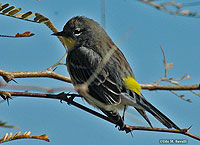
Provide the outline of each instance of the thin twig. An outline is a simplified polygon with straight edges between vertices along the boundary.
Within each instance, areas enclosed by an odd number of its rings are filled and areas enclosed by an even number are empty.
[[[180,95],[171,90],[170,91],[171,93],[185,101],[190,102],[192,102],[191,99],[186,99],[185,100],[184,95]]]
[[[52,69],[57,66],[60,65],[62,60],[67,57],[67,51],[64,56],[56,63],[50,67],[48,68],[51,69]]]
[[[167,66],[166,60],[166,56],[164,51],[161,45],[160,47],[163,54],[164,60],[163,61],[165,70],[165,74],[164,77],[167,78],[167,70],[166,66]]]

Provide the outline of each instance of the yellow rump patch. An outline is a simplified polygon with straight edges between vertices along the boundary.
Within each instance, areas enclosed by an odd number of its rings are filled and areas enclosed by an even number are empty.
[[[141,87],[137,81],[132,77],[128,77],[123,79],[125,82],[125,86],[129,89],[140,95],[141,95]]]

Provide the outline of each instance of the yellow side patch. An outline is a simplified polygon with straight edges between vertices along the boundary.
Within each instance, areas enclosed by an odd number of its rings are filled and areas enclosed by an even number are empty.
[[[123,79],[125,82],[125,86],[129,89],[140,95],[141,95],[141,87],[137,81],[133,78],[132,77],[128,77]]]

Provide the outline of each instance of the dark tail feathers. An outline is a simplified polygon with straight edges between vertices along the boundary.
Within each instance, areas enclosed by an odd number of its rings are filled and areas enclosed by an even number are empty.
[[[180,130],[181,130],[180,128],[167,117],[156,108],[146,100],[143,97],[142,100],[143,103],[141,104],[140,102],[141,107],[142,107],[147,111],[150,113],[164,125],[168,128],[174,128]],[[141,111],[145,112],[143,110],[137,109],[136,109],[145,119],[147,121],[150,125],[151,127],[151,123],[148,122],[150,122],[147,117],[146,114],[144,113],[141,113]],[[143,114],[144,114],[145,114],[144,116]]]

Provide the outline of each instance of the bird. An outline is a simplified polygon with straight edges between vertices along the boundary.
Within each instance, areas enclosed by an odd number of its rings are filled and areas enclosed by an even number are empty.
[[[100,25],[100,24],[93,20],[84,16],[75,16],[70,19],[65,25],[62,31],[53,33],[52,35],[61,36],[67,49],[67,56],[66,61],[67,69],[70,75],[73,84],[76,89],[79,86],[83,86],[87,83],[86,87],[82,87],[86,91],[81,91],[81,89],[77,89],[79,94],[91,105],[99,109],[122,130],[125,128],[124,117],[125,112],[127,107],[131,107],[135,108],[142,117],[146,120],[149,125],[153,128],[153,127],[146,113],[147,111],[151,114],[165,126],[168,128],[174,128],[180,130],[180,128],[165,115],[161,112],[149,102],[144,97],[141,92],[141,88],[139,84],[136,80],[133,72],[129,64],[121,50],[118,48],[106,32]],[[120,110],[124,110],[123,115],[120,115]],[[105,62],[105,57],[107,59]]]

